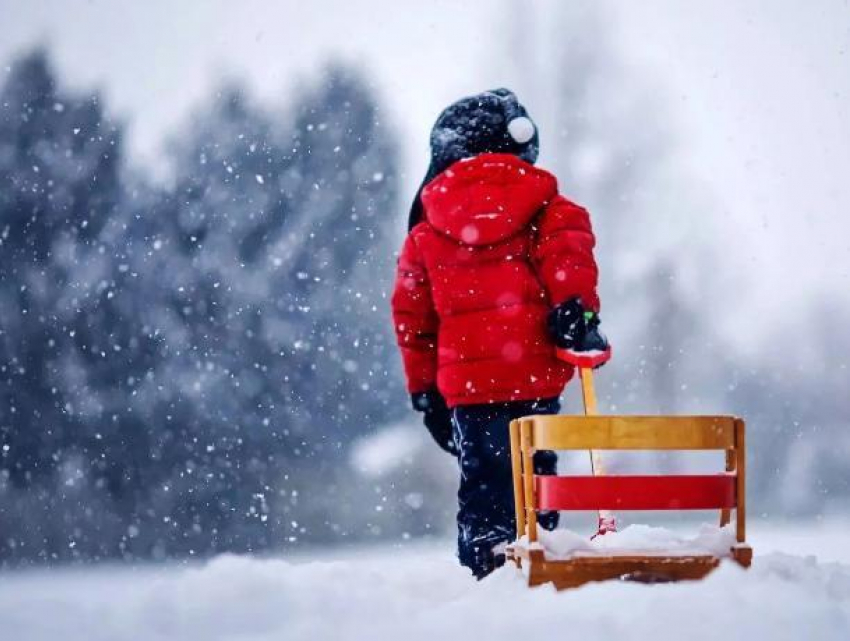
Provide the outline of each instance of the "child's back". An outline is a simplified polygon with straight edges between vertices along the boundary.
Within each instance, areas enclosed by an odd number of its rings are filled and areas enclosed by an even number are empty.
[[[429,183],[421,193],[426,218],[411,230],[399,259],[399,277],[393,299],[399,341],[413,392],[436,384],[450,406],[558,397],[573,370],[557,358],[545,321],[554,304],[579,296],[590,309],[598,307],[595,291],[597,276],[592,254],[594,241],[587,212],[557,194],[557,182],[552,175],[508,154],[484,154],[455,163]]]

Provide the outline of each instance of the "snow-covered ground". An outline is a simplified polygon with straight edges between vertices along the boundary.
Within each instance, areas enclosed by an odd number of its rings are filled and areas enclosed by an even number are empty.
[[[848,521],[778,527],[753,524],[751,541],[757,551],[753,567],[747,572],[728,563],[702,582],[648,586],[613,582],[557,593],[549,586],[528,590],[517,572],[505,568],[479,585],[453,562],[450,542],[418,543],[396,548],[373,548],[337,552],[317,558],[267,559],[227,556],[194,566],[44,570],[7,573],[0,578],[0,638],[19,641],[223,640],[246,641],[385,639],[421,640],[474,639],[655,639],[771,639],[850,639],[850,538],[846,534]]]

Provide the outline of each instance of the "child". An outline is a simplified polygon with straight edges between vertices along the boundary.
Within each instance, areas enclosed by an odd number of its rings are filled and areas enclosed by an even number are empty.
[[[538,134],[535,126],[513,92],[500,88],[458,101],[440,115],[431,133],[431,164],[411,210],[408,235],[401,251],[392,302],[395,327],[414,409],[423,413],[425,424],[440,447],[458,457],[461,476],[458,497],[458,557],[480,580],[505,561],[499,549],[515,537],[515,524],[508,427],[510,420],[527,415],[558,413],[560,392],[573,374],[573,367],[556,358],[555,346],[576,349],[604,349],[607,344],[598,330],[597,269],[592,252],[595,242],[587,211],[559,195],[555,177],[533,166],[538,154]],[[534,461],[538,473],[554,473],[556,460],[553,452],[538,452]],[[541,525],[552,530],[557,524],[557,513],[541,515]]]

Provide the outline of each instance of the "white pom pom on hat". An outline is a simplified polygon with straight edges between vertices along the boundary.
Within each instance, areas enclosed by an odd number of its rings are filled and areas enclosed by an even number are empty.
[[[523,116],[512,119],[508,124],[508,132],[515,141],[520,144],[524,144],[530,141],[535,136],[535,126],[529,118]]]

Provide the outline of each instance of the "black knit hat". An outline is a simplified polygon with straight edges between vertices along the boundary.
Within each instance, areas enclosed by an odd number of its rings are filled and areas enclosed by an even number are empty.
[[[536,161],[539,149],[539,142],[537,128],[513,92],[503,88],[461,99],[444,110],[437,119],[430,136],[431,162],[425,178],[417,193],[411,208],[409,223],[409,230],[420,221],[422,216],[421,192],[425,185],[456,161],[485,153],[506,153],[513,154],[532,164]]]

